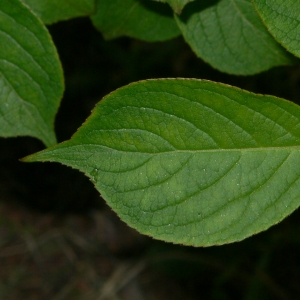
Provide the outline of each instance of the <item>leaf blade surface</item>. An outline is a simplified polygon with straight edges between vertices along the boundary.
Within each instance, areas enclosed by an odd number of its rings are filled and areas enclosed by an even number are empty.
[[[179,27],[186,41],[197,55],[217,69],[227,73],[241,75],[249,75],[261,72],[276,66],[292,64],[287,53],[274,39],[269,33],[261,21],[254,8],[250,0],[232,0],[210,1],[197,1],[189,5],[180,16],[175,16]]]
[[[26,161],[55,161],[77,168],[89,176],[103,197],[124,221],[141,232],[162,240],[196,246],[209,246],[242,240],[279,222],[299,206],[300,194],[300,172],[299,168],[300,154],[300,108],[287,101],[273,97],[257,95],[231,87],[206,81],[196,80],[151,80],[136,83],[120,89],[107,96],[95,109],[89,119],[69,141],[28,157]]]
[[[299,1],[287,0],[289,1],[280,1],[276,0],[271,2],[264,0],[252,0],[256,8],[263,21],[271,33],[276,39],[279,42],[289,51],[295,55],[300,57],[300,15],[300,5]]]
[[[136,0],[116,0],[112,1],[108,0],[98,0],[97,5],[97,13],[91,17],[92,21],[95,26],[103,35],[107,39],[111,39],[119,37],[123,35],[151,42],[157,41],[161,41],[173,38],[181,34],[173,17],[171,9],[167,6],[161,3],[157,3],[152,1]]]
[[[56,140],[54,132],[54,118],[57,111],[64,87],[62,70],[55,47],[47,30],[42,23],[27,7],[17,0],[2,2],[0,6],[0,38],[1,42],[0,55],[0,136],[5,137],[24,135],[28,135],[36,137],[42,140],[48,146],[55,144]]]
[[[95,10],[95,0],[67,0],[69,1],[53,0],[42,1],[40,0],[21,0],[26,4],[40,17],[45,24],[49,24],[60,21],[81,16],[87,16],[92,14]]]

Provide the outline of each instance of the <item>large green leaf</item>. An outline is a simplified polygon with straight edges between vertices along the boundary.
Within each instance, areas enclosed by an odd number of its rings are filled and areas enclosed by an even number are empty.
[[[91,179],[104,198],[123,220],[141,232],[162,240],[196,246],[205,246],[228,243],[243,239],[265,229],[278,222],[295,210],[300,203],[300,108],[292,103],[275,97],[257,95],[232,87],[207,81],[182,79],[163,79],[138,82],[120,89],[110,94],[101,101],[86,122],[70,140],[26,158],[25,161],[56,161],[81,170]]]
[[[90,15],[95,12],[95,0],[35,0],[21,0],[26,4],[42,19],[44,23],[48,24],[53,23],[59,21],[81,16],[85,16]]]
[[[256,12],[250,0],[222,0],[217,2],[209,0],[202,0],[189,4],[180,16],[176,18],[185,39],[189,44],[197,55],[214,67],[224,72],[243,75],[248,75],[261,72],[275,66],[290,64],[291,62],[287,54],[286,50],[279,45],[268,32]]]
[[[291,52],[299,57],[300,57],[300,1],[290,0],[274,0],[270,1],[264,0],[253,0],[255,6],[263,21],[268,28],[271,33],[279,42]]]
[[[190,2],[195,1],[193,0],[154,0],[157,1],[164,2],[169,4],[177,14],[181,13],[181,12],[185,5],[189,3]]]
[[[61,67],[55,47],[47,30],[39,19],[23,4],[19,0],[0,1],[0,116],[0,136],[4,137],[24,135],[28,135],[36,137],[42,140],[47,146],[55,144],[56,140],[53,128],[54,118],[58,108],[63,91],[63,76]]]
[[[147,41],[160,41],[172,38],[180,34],[179,29],[173,17],[172,10],[164,4],[146,0],[97,0],[97,10],[96,14],[92,16],[92,20],[96,28],[100,31],[106,39],[113,39],[124,35],[135,38]]]

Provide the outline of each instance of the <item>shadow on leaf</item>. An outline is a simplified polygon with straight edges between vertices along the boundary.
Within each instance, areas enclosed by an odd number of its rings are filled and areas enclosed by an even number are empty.
[[[179,18],[185,23],[187,23],[189,19],[192,15],[196,14],[206,9],[215,5],[219,2],[221,1],[217,0],[208,0],[206,1],[198,1],[192,2],[186,5],[183,11],[180,15]]]
[[[149,11],[151,11],[162,16],[166,16],[172,18],[173,18],[173,14],[172,10],[169,5],[167,5],[164,3],[162,3],[154,1],[145,0],[141,0],[139,1],[142,6]]]

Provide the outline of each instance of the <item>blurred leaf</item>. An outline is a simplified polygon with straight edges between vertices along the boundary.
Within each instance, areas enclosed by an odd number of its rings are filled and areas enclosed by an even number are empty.
[[[197,246],[207,246],[238,241],[264,230],[277,223],[296,209],[300,202],[300,109],[295,104],[275,97],[257,95],[232,87],[207,81],[176,79],[163,79],[138,82],[120,89],[110,94],[101,101],[86,122],[70,140],[25,158],[25,161],[56,161],[80,170],[90,177],[104,198],[123,220],[140,232],[165,241]]]
[[[153,1],[158,1],[168,3],[173,9],[176,13],[180,14],[185,5],[189,3],[190,2],[195,1],[193,0],[155,0]]]
[[[40,20],[24,5],[18,0],[11,0],[9,1],[2,1],[0,5],[0,58],[0,136],[5,137],[24,135],[28,135],[36,137],[40,139],[48,146],[55,144],[56,140],[53,128],[54,119],[63,93],[63,76],[61,67],[55,47],[47,30]]]
[[[278,0],[269,1],[263,0],[253,0],[256,8],[263,21],[272,35],[274,36],[276,40],[282,44],[287,49],[292,53],[299,57],[300,57],[300,2],[292,0],[284,0],[286,1]]]
[[[176,17],[179,26],[185,39],[197,55],[218,70],[228,73],[240,75],[248,75],[258,73],[276,66],[291,64],[291,61],[285,49],[280,46],[267,31],[256,12],[250,0],[228,0],[214,1],[205,0],[192,3],[187,7],[180,16]]]
[[[180,32],[173,16],[171,9],[164,4],[146,0],[98,0],[97,5],[97,10],[96,14],[92,16],[92,20],[95,26],[103,35],[107,39],[113,39],[124,35],[135,38],[147,41],[163,41],[178,36]]]
[[[41,18],[44,23],[48,24],[56,22],[61,20],[65,20],[81,16],[85,16],[90,15],[95,12],[95,0],[67,0],[69,1],[63,0],[21,0],[26,4]]]

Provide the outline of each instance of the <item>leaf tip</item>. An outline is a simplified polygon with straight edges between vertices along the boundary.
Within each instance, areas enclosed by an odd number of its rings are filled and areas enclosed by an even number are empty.
[[[31,154],[20,159],[19,160],[19,161],[24,162],[41,162],[50,161],[49,156],[49,152],[48,150],[49,148],[46,149],[32,154]]]
[[[40,161],[36,158],[36,154],[32,154],[30,155],[29,155],[19,159],[19,161],[24,162],[33,162]]]

